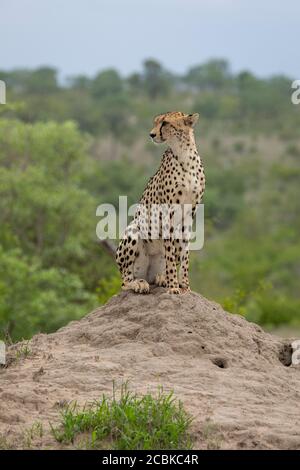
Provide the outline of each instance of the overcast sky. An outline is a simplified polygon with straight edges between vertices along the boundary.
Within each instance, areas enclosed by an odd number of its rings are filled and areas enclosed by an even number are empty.
[[[0,0],[0,69],[10,69],[16,67],[34,67],[42,65],[51,65],[56,67],[66,76],[82,73],[90,75],[103,68],[115,67],[125,74],[138,70],[144,58],[151,57],[157,58],[168,68],[176,72],[182,72],[192,65],[213,57],[229,59],[234,71],[249,69],[261,76],[283,73],[300,79],[300,0],[89,0]]]

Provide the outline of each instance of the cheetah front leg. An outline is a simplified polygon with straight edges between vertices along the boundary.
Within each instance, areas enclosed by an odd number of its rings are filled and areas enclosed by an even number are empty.
[[[175,239],[165,239],[164,242],[165,248],[166,270],[166,286],[168,290],[168,293],[175,294],[180,294],[180,290],[178,281],[176,264]]]
[[[182,293],[187,293],[191,291],[189,283],[189,242],[186,240],[180,240],[180,248],[181,246],[180,255],[180,264],[178,276],[179,280],[179,284]]]
[[[190,235],[190,231],[192,226],[192,222],[195,216],[196,206],[193,206],[191,213],[187,212],[185,215],[186,219],[184,222],[182,229],[183,238],[176,241],[178,242],[176,246],[177,253],[180,253],[179,259],[180,265],[178,275],[179,280],[179,284],[182,293],[186,293],[191,291],[189,283],[189,255]]]

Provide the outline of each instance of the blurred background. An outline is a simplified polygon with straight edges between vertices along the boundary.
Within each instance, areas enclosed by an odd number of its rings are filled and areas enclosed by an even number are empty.
[[[202,251],[192,253],[190,276],[193,290],[222,304],[228,311],[243,315],[267,328],[293,335],[300,331],[300,247],[299,240],[300,218],[300,106],[291,103],[292,81],[300,78],[299,22],[300,5],[297,1],[219,0],[168,0],[138,1],[54,0],[50,1],[26,0],[1,0],[0,35],[0,80],[5,81],[7,89],[6,104],[0,104],[0,337],[8,341],[29,338],[36,332],[50,332],[105,302],[120,289],[120,279],[115,263],[96,239],[96,208],[101,202],[117,204],[119,195],[128,195],[130,204],[137,202],[148,179],[158,167],[164,147],[152,145],[148,137],[154,115],[173,110],[201,114],[195,133],[206,170],[207,186],[205,196],[205,243]]]

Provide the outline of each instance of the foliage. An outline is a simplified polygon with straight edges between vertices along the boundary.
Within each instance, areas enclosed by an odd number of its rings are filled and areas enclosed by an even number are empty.
[[[196,87],[200,90],[212,90],[217,91],[225,87],[229,83],[231,76],[229,65],[227,61],[222,59],[215,59],[209,61],[206,63],[194,66],[187,73],[185,79],[187,83]]]
[[[116,273],[116,274],[107,278],[104,278],[99,281],[99,285],[96,291],[98,298],[99,303],[101,304],[105,304],[111,297],[119,292],[121,288],[121,281],[120,277],[118,273]]]
[[[114,69],[110,69],[101,72],[97,74],[92,83],[91,90],[93,96],[98,99],[111,95],[121,93],[123,88],[123,84],[122,80],[117,71],[113,70]]]
[[[134,131],[134,136],[145,132],[144,121],[146,117],[148,125],[154,114],[170,109],[184,109],[199,112],[208,123],[212,120],[229,124],[236,129],[264,129],[269,132],[294,133],[299,126],[300,120],[299,109],[290,102],[292,78],[280,75],[264,79],[258,78],[249,71],[245,70],[235,74],[231,71],[230,64],[224,59],[212,59],[204,63],[195,65],[182,75],[177,75],[169,71],[159,62],[151,57],[143,62],[142,69],[124,78],[114,69],[101,70],[93,77],[82,75],[71,77],[63,86],[58,83],[56,70],[50,67],[45,67],[34,70],[24,69],[17,69],[10,71],[0,71],[0,78],[6,81],[11,102],[21,100],[24,104],[23,108],[15,111],[15,116],[29,122],[52,119],[62,121],[75,119],[83,130],[102,135],[109,133],[124,141]]]
[[[122,387],[119,399],[114,394],[112,400],[105,395],[98,401],[94,402],[91,406],[87,405],[81,410],[76,403],[68,406],[62,413],[61,426],[52,429],[53,435],[57,441],[65,444],[74,443],[75,438],[88,435],[85,447],[96,449],[111,448],[119,450],[184,449],[191,447],[191,438],[189,434],[191,419],[184,410],[181,402],[175,399],[172,392],[168,393],[159,390],[158,395],[154,396],[149,393],[139,396],[129,391],[126,385]]]
[[[7,335],[14,340],[31,337],[33,333],[54,331],[63,324],[81,316],[88,305],[92,307],[95,301],[93,295],[85,291],[83,284],[77,276],[63,269],[55,268],[43,269],[39,261],[34,261],[23,255],[19,249],[5,251],[0,246],[0,335],[3,340]]]
[[[119,195],[128,195],[128,206],[137,202],[148,178],[158,167],[162,148],[146,142],[154,115],[170,109],[201,113],[196,133],[204,162],[207,182],[205,197],[205,243],[203,251],[191,255],[191,277],[193,289],[220,302],[229,310],[262,324],[273,325],[299,323],[300,203],[299,141],[300,107],[290,104],[291,79],[282,75],[263,79],[246,70],[234,74],[226,60],[216,59],[192,67],[183,75],[172,74],[156,59],[147,59],[140,70],[124,78],[115,69],[101,70],[93,77],[82,75],[71,77],[63,86],[57,79],[57,71],[51,67],[0,71],[0,79],[7,83],[8,104],[0,106],[0,336],[9,333],[14,340],[31,337],[37,331],[52,331],[74,318],[78,318],[98,303],[105,303],[120,288],[120,279],[115,265],[96,239],[96,207],[103,202],[118,205]]]

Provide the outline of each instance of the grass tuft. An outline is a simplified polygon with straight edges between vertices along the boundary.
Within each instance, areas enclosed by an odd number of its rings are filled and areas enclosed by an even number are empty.
[[[217,425],[209,420],[208,420],[204,423],[203,427],[202,432],[203,437],[206,442],[208,451],[209,450],[219,450],[221,447],[222,441],[223,439],[221,433],[220,433]]]
[[[86,440],[86,447],[97,449],[137,450],[142,449],[191,449],[192,442],[189,430],[192,419],[185,411],[181,402],[174,397],[173,392],[165,393],[159,388],[157,395],[153,396],[149,393],[142,396],[130,392],[126,384],[121,387],[120,397],[117,399],[114,391],[112,399],[103,395],[101,399],[80,409],[76,403],[69,405],[62,411],[62,423],[57,428],[51,427],[52,433],[58,442],[68,444],[72,443],[84,436]]]
[[[15,359],[18,361],[24,358],[26,358],[30,356],[32,352],[29,345],[29,339],[28,341],[24,341],[17,349],[15,355]]]

